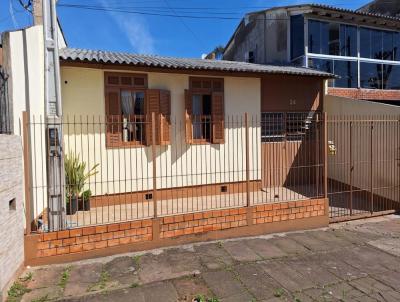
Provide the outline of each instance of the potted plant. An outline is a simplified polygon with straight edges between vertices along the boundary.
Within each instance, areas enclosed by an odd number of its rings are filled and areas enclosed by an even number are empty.
[[[88,205],[91,194],[90,190],[84,191],[85,184],[90,177],[98,173],[97,168],[100,165],[96,164],[90,169],[86,173],[86,163],[80,160],[79,155],[71,153],[65,156],[64,160],[65,176],[66,200],[66,208],[67,215],[74,215],[79,208],[85,208],[85,198]],[[78,207],[81,199],[82,206]],[[86,196],[82,199],[83,194]]]
[[[88,189],[84,191],[83,192],[78,200],[78,210],[89,211],[90,209],[90,198],[92,195],[92,193],[90,189]]]

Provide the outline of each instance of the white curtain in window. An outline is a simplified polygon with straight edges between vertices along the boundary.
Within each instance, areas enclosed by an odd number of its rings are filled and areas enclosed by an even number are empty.
[[[135,99],[130,91],[122,91],[121,94],[121,105],[122,111],[124,116],[133,115],[134,115],[135,101]]]

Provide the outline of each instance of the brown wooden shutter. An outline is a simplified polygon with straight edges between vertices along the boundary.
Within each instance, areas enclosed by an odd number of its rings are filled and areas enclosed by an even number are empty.
[[[170,144],[171,139],[170,137],[171,119],[170,114],[171,116],[171,96],[169,91],[165,90],[160,90],[160,106],[159,104],[160,110],[160,144],[162,145],[166,145]]]
[[[192,96],[189,90],[185,90],[185,108],[184,115],[185,129],[186,143],[188,144],[192,144],[193,142],[193,133],[192,114]]]
[[[150,89],[146,90],[146,102],[145,106],[146,110],[146,144],[151,146],[152,142],[152,113],[154,112],[155,113],[156,123],[155,121],[156,129],[156,140],[155,138],[156,144],[159,144],[159,132],[160,125],[159,121],[160,103],[160,91],[157,89]]]
[[[118,146],[122,140],[122,131],[121,114],[120,93],[119,89],[113,88],[106,88],[106,120],[107,124],[106,131],[106,142],[108,147]]]
[[[213,92],[212,95],[212,106],[211,110],[212,116],[212,143],[217,144],[223,144],[224,142],[224,97],[222,92]]]

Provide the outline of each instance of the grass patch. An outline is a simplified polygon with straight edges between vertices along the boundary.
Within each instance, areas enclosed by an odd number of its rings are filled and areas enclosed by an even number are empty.
[[[33,300],[30,302],[44,302],[49,301],[48,295],[46,295],[44,296]]]
[[[223,247],[223,245],[222,241],[218,241],[217,244],[218,247],[221,248]]]
[[[33,278],[33,274],[32,272],[28,272],[25,276],[19,278],[20,281],[25,282],[31,281]]]
[[[131,284],[130,287],[131,288],[136,288],[140,286],[137,282],[135,282]]]
[[[140,267],[140,263],[141,255],[136,255],[132,257],[133,261],[135,265],[135,266]]]
[[[69,266],[65,268],[61,275],[61,278],[58,284],[58,286],[62,288],[64,290],[68,281],[70,277],[70,273],[72,268],[73,267]]]
[[[30,292],[31,290],[26,287],[27,286],[17,281],[13,283],[13,284],[8,291],[8,296],[7,301],[13,302],[11,301],[16,301],[20,298],[26,293]]]
[[[275,297],[279,297],[278,298],[283,296],[285,292],[284,291],[282,288],[279,288],[275,290],[274,295]]]
[[[109,280],[110,276],[108,272],[104,270],[103,270],[100,275],[98,282],[88,287],[87,291],[90,292],[90,291],[103,290],[106,288],[108,280]]]
[[[99,288],[101,289],[104,289],[106,286],[107,281],[108,281],[110,276],[109,276],[108,272],[104,271],[103,270],[100,276],[99,284]]]
[[[209,298],[204,295],[197,295],[194,299],[194,301],[199,302],[219,302],[218,298],[214,297]]]

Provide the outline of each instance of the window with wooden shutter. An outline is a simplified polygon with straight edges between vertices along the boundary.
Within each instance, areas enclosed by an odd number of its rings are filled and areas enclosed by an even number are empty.
[[[223,144],[224,142],[224,96],[222,92],[213,92],[212,95],[212,110],[211,108],[212,114],[212,143],[217,144]]]
[[[106,133],[107,137],[106,138],[107,146],[110,147],[117,146],[120,142],[122,138],[121,112],[120,103],[120,93],[119,89],[111,88],[107,88],[106,91]]]
[[[209,143],[220,144],[224,143],[224,90],[223,79],[219,78],[190,77],[189,84],[189,91],[185,91],[185,111],[186,139],[187,143]]]
[[[186,144],[190,144],[193,142],[192,129],[193,131],[192,118],[192,98],[191,94],[189,90],[185,90],[185,109],[184,113],[185,129]]]
[[[146,143],[145,115],[146,111],[146,98],[147,74],[119,73],[113,73],[107,72],[104,74],[105,88],[105,107],[107,125],[106,126],[106,147],[140,146]]]
[[[167,145],[171,143],[171,96],[170,91],[164,90],[160,90],[160,144],[163,145]]]
[[[166,145],[170,144],[170,127],[171,103],[170,92],[166,90],[154,89],[147,89],[146,111],[147,121],[146,125],[146,129],[147,145],[152,145],[152,137],[153,133],[152,128],[152,113],[154,112],[156,130],[155,131],[156,136],[155,141],[157,145]]]

